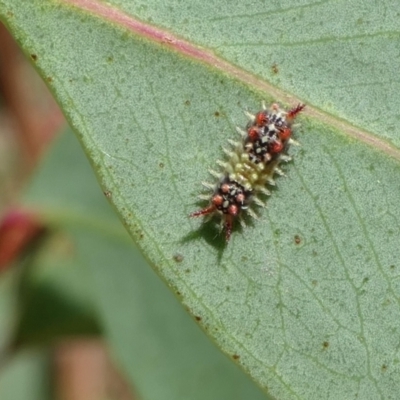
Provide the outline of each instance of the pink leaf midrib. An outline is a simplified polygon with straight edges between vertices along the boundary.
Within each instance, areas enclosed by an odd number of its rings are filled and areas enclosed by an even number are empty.
[[[103,18],[153,42],[160,44],[193,59],[220,70],[246,84],[257,88],[257,90],[266,92],[271,96],[282,102],[292,104],[304,102],[250,73],[232,64],[217,56],[211,51],[205,48],[198,46],[167,31],[141,21],[124,12],[119,9],[103,3],[97,0],[62,0],[60,1],[86,11],[92,14]],[[308,105],[305,114],[309,116],[317,119],[342,131],[346,134],[375,148],[400,161],[400,150],[384,140],[371,133],[354,126],[347,122]]]

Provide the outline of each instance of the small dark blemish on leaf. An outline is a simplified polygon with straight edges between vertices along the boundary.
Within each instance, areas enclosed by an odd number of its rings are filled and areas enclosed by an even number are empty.
[[[159,165],[160,168],[164,168],[164,163],[160,162]]]
[[[37,61],[38,57],[36,54],[32,54],[30,55],[32,60],[35,62]]]
[[[182,262],[184,258],[183,255],[182,255],[178,253],[176,253],[173,257],[174,261],[178,263],[181,263]]]
[[[325,349],[329,348],[329,344],[330,345],[328,341],[324,341],[323,344],[323,348]]]
[[[299,235],[295,235],[294,238],[295,244],[297,244],[297,245],[301,243],[301,239]]]
[[[107,59],[107,61],[111,63],[112,61],[113,63],[114,59],[112,56],[108,56]]]
[[[107,190],[103,192],[106,198],[108,198],[108,199],[112,197],[112,192]]]
[[[232,358],[235,360],[237,360],[241,357],[239,355],[235,354],[233,356],[232,354]]]
[[[178,291],[176,292],[177,296],[181,296],[181,292]]]
[[[389,299],[385,299],[387,300],[383,301],[382,306],[384,306],[385,307],[390,305],[391,304],[391,300]]]
[[[383,364],[381,368],[382,373],[385,373],[387,371],[388,367],[387,365]]]
[[[200,321],[203,319],[199,316],[195,316],[196,321]]]
[[[216,111],[214,114],[215,117],[219,117],[220,115],[219,111]]]
[[[278,67],[276,63],[274,63],[271,67],[271,69],[274,74],[278,74],[279,72],[279,71]]]
[[[48,82],[51,83],[53,82],[53,78],[50,76],[48,76],[47,79]]]
[[[190,106],[191,104],[190,100],[186,100],[184,104],[187,106]]]

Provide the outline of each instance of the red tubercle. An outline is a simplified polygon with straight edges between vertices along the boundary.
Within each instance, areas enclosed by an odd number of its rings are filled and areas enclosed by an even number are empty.
[[[228,184],[225,184],[221,185],[221,191],[224,193],[229,193],[230,189],[229,185]]]
[[[241,193],[237,195],[235,199],[239,204],[243,204],[245,200],[245,195],[242,193]]]
[[[283,129],[279,132],[279,138],[283,141],[284,141],[288,140],[291,136],[292,132],[290,128],[288,127],[287,127]]]
[[[228,209],[228,211],[229,215],[234,216],[238,215],[239,209],[236,205],[230,205]]]
[[[266,113],[267,112],[260,112],[256,114],[255,119],[255,124],[259,127],[261,127],[265,126],[268,122],[268,117]]]
[[[260,135],[259,131],[257,127],[256,127],[253,126],[248,129],[248,136],[252,142],[253,142],[259,139]]]
[[[214,196],[213,196],[212,200],[212,204],[217,207],[222,205],[223,201],[223,197],[220,195],[216,195]]]
[[[277,140],[271,144],[271,152],[275,154],[276,154],[280,153],[283,149],[283,143],[279,140]]]

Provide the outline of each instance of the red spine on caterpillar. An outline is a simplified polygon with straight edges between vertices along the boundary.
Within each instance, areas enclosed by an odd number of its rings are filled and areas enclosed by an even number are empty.
[[[204,186],[213,193],[206,195],[200,195],[201,199],[206,199],[209,203],[207,207],[192,213],[189,217],[210,216],[219,216],[221,220],[221,229],[225,231],[225,238],[227,242],[230,240],[235,220],[238,219],[242,226],[245,227],[242,210],[252,217],[258,218],[252,207],[254,205],[264,207],[265,203],[259,196],[270,194],[266,186],[274,184],[274,174],[283,172],[278,168],[280,161],[289,161],[290,157],[286,154],[291,144],[296,142],[291,139],[292,133],[292,123],[306,105],[300,104],[286,111],[277,104],[272,104],[269,108],[265,107],[254,115],[246,113],[250,120],[245,130],[238,128],[241,138],[239,142],[229,141],[234,150],[224,150],[230,156],[226,162],[217,161],[222,168],[221,172],[209,171],[218,180],[214,184],[205,182]]]
[[[298,114],[305,108],[305,104],[298,104],[297,106],[291,109],[287,112],[287,119],[289,120],[293,120],[297,115]]]

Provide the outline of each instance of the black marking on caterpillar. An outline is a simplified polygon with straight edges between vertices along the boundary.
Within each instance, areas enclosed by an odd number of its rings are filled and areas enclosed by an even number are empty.
[[[233,150],[223,149],[228,157],[227,161],[216,161],[222,169],[221,173],[210,169],[209,173],[217,179],[217,183],[212,184],[207,182],[201,183],[213,193],[200,195],[200,198],[209,202],[208,206],[190,214],[190,217],[209,216],[218,215],[221,219],[221,229],[225,231],[226,242],[230,239],[235,220],[238,219],[242,226],[246,226],[242,217],[242,211],[246,211],[248,215],[257,218],[256,214],[251,207],[254,204],[261,207],[265,207],[265,203],[258,197],[259,194],[270,195],[266,185],[275,185],[274,174],[285,175],[278,167],[281,161],[288,161],[292,159],[286,154],[291,144],[298,144],[291,138],[293,121],[304,108],[305,104],[300,104],[286,111],[277,104],[272,104],[268,109],[263,103],[263,109],[255,114],[246,113],[250,120],[245,129],[237,128],[242,138],[239,142],[228,140]]]

